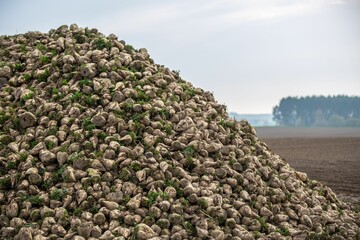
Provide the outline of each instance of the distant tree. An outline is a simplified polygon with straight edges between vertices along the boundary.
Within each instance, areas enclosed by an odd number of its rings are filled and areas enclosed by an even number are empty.
[[[344,117],[341,116],[336,114],[334,114],[330,116],[329,121],[329,125],[332,126],[338,127],[345,126],[345,122]]]
[[[315,120],[314,125],[317,126],[325,126],[327,122],[325,118],[322,110],[321,109],[317,109],[315,113]]]
[[[337,96],[320,96],[292,97],[281,98],[279,105],[278,105],[273,108],[273,118],[277,124],[289,126],[360,126],[360,97],[356,96],[349,96],[339,95]]]

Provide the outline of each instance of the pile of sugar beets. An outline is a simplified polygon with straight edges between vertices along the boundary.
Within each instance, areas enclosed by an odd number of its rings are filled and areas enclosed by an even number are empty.
[[[253,127],[246,121],[236,121],[228,117],[225,106],[217,103],[211,93],[195,87],[180,78],[179,73],[154,63],[145,48],[137,50],[112,34],[106,37],[95,29],[81,28],[74,24],[69,27],[64,25],[47,33],[36,32],[0,37],[0,238],[24,240],[61,239],[101,239],[105,240],[144,239],[158,240],[205,239],[243,239],[359,239],[360,216],[350,205],[340,201],[328,187],[308,178],[306,174],[296,171],[258,139]]]

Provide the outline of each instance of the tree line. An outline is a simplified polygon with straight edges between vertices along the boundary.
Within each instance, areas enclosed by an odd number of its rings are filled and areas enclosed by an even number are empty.
[[[293,126],[304,126],[308,127],[313,126],[320,126],[339,127],[343,126],[356,127],[360,127],[360,96],[352,96],[338,95],[336,96],[317,96],[295,97],[290,97],[282,98],[279,104],[273,108],[273,118],[278,125]]]

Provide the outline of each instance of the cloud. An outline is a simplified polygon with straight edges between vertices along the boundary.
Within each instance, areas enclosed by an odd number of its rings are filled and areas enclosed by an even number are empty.
[[[329,5],[336,4],[342,4],[346,2],[339,0],[300,0],[296,1],[280,0],[255,0],[249,1],[225,0],[220,1],[213,1],[211,5],[207,8],[203,10],[210,14],[204,14],[208,20],[211,20],[220,24],[225,24],[238,25],[247,22],[263,22],[269,20],[279,20],[286,17],[292,17],[312,13],[317,11]]]
[[[180,1],[158,1],[151,1],[151,3],[138,4],[127,7],[125,11],[120,7],[113,10],[111,19],[107,16],[100,20],[102,23],[104,31],[118,33],[118,34],[135,35],[139,34],[160,35],[165,39],[172,40],[185,41],[190,35],[194,38],[199,38],[225,31],[230,28],[236,27],[249,22],[266,23],[270,21],[279,21],[290,17],[294,17],[313,13],[320,10],[325,7],[334,4],[344,4],[345,0],[299,0],[295,1],[283,0],[253,0],[249,1],[227,0],[204,0],[192,1],[188,0]]]

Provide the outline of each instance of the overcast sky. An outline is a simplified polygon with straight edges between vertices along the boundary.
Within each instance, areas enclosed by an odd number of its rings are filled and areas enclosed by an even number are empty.
[[[229,110],[241,113],[271,113],[273,108],[282,97],[291,96],[344,94],[351,95],[360,95],[360,0],[189,0],[134,0],[130,1],[114,0],[64,0],[60,1],[40,0],[0,0],[0,35],[10,35],[35,30],[46,32],[61,25],[76,23],[82,27],[96,28],[106,35],[113,33],[136,48],[146,47],[155,62],[180,71],[181,77],[197,86],[214,93],[218,101],[227,105]]]

